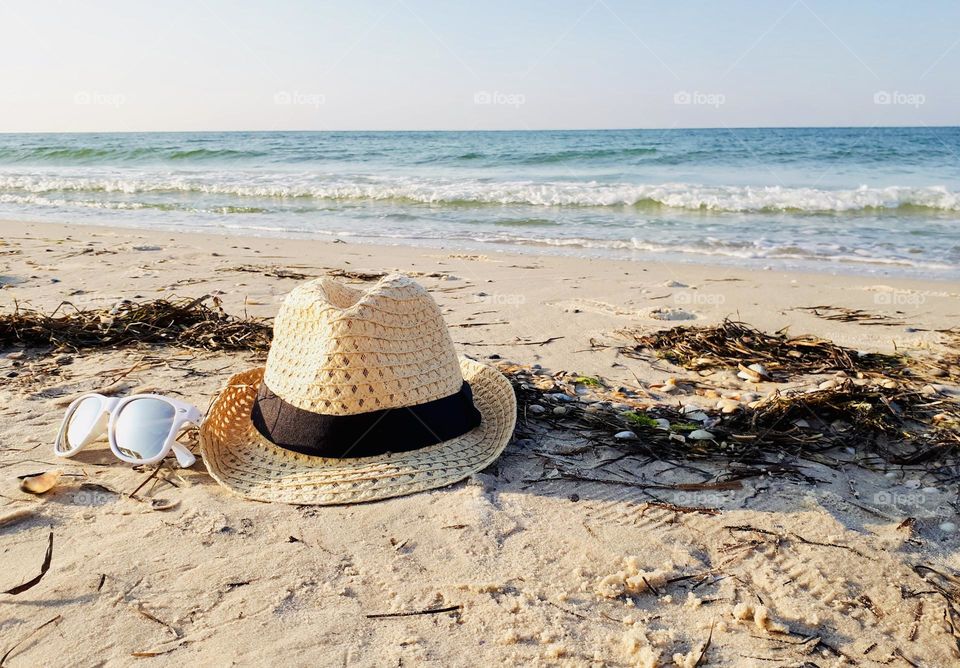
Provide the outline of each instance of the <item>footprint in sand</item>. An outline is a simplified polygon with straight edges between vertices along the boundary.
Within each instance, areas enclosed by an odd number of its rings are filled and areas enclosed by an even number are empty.
[[[643,316],[640,312],[619,307],[615,305],[597,300],[585,299],[578,298],[576,299],[548,302],[547,305],[559,308],[566,312],[586,312],[612,316],[639,318]]]
[[[653,319],[667,321],[679,321],[694,320],[698,318],[697,314],[681,308],[660,307],[654,309],[649,312],[649,317]]]

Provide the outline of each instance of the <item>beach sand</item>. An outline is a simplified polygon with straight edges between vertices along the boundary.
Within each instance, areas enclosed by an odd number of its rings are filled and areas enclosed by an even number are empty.
[[[610,465],[603,448],[586,448],[580,436],[521,419],[516,438],[495,465],[452,487],[387,501],[346,507],[299,507],[246,501],[213,483],[200,461],[189,470],[165,469],[141,488],[152,469],[136,470],[114,459],[105,443],[70,460],[55,460],[50,447],[66,404],[86,391],[169,393],[205,409],[230,375],[259,363],[251,354],[203,352],[166,347],[73,353],[0,349],[0,546],[3,590],[36,576],[53,532],[52,566],[38,585],[18,595],[0,594],[0,654],[11,650],[2,665],[215,665],[284,662],[358,666],[473,665],[745,666],[798,665],[956,665],[960,659],[943,598],[919,575],[926,566],[947,574],[960,572],[960,540],[955,530],[957,489],[926,477],[922,467],[858,466],[802,460],[804,479],[772,475],[746,478],[737,489],[677,489],[677,485],[711,481],[711,468],[627,458]],[[612,386],[642,386],[657,401],[709,406],[717,399],[692,393],[658,394],[656,385],[692,374],[665,362],[626,359],[616,352],[617,331],[629,327],[652,331],[680,324],[704,325],[735,317],[763,330],[815,334],[858,351],[934,353],[942,344],[938,330],[960,323],[960,284],[888,278],[760,271],[702,265],[630,262],[291,240],[0,222],[0,310],[10,313],[15,302],[49,312],[65,301],[84,308],[110,307],[119,300],[218,294],[227,313],[272,316],[297,279],[268,275],[278,269],[319,277],[333,270],[412,273],[438,300],[461,353],[603,378]],[[17,476],[55,469],[64,473],[57,488],[39,497],[19,491]],[[557,462],[608,473],[625,484],[554,480]],[[819,306],[861,309],[886,320],[837,322],[800,309]],[[766,394],[773,384],[753,385],[721,371],[712,380],[727,392]],[[780,387],[815,384],[824,378],[804,378]]]

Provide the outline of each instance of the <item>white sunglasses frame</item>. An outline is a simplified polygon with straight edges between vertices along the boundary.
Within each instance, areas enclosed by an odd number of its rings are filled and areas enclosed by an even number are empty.
[[[187,468],[195,464],[196,458],[188,448],[176,440],[183,426],[188,423],[200,426],[203,416],[199,409],[189,404],[157,394],[137,394],[122,398],[111,398],[95,393],[87,393],[75,399],[68,407],[54,443],[54,454],[59,457],[71,458],[106,433],[111,450],[116,457],[126,463],[137,465],[145,465],[157,463],[164,459],[172,449],[181,468]],[[125,405],[133,401],[146,398],[160,400],[172,406],[175,411],[170,428],[160,453],[153,457],[144,459],[132,458],[121,453],[116,441],[116,420]],[[89,398],[99,399],[98,417],[87,435],[78,446],[61,451],[60,446],[65,438],[70,419],[81,402]]]

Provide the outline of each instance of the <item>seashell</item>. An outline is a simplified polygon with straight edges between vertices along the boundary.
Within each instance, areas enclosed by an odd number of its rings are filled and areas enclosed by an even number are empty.
[[[737,376],[745,380],[755,382],[759,382],[762,380],[770,380],[769,373],[763,365],[756,363],[746,366],[738,363],[738,367],[739,371]]]
[[[156,498],[151,500],[150,506],[152,510],[159,511],[166,511],[175,508],[180,504],[180,500],[171,500],[159,498]]]
[[[732,400],[726,400],[724,401],[718,402],[717,408],[719,408],[723,414],[731,414],[735,412],[741,408],[739,402]]]
[[[898,383],[891,379],[885,379],[881,384],[882,387],[886,389],[895,389],[898,387]]]
[[[710,440],[714,438],[714,435],[710,432],[702,429],[698,429],[693,431],[689,433],[689,438],[696,440]]]
[[[632,431],[622,431],[615,434],[614,438],[618,440],[633,440],[637,439],[636,434]]]
[[[34,494],[42,494],[53,488],[57,483],[62,475],[60,471],[55,470],[32,475],[23,476],[20,480],[20,490]]]

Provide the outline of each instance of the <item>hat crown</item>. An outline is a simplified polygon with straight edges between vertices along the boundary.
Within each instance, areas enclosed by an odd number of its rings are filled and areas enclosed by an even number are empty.
[[[328,278],[317,279],[298,286],[286,298],[274,322],[274,335],[265,369],[264,382],[269,389],[289,404],[308,411],[330,415],[348,415],[421,404],[448,396],[460,390],[463,379],[455,349],[438,305],[424,288],[410,278],[400,274],[392,274],[383,278],[368,290],[357,289]]]

